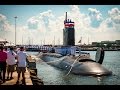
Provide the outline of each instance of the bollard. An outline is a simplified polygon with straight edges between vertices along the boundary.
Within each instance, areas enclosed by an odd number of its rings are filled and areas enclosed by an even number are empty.
[[[37,69],[35,68],[31,69],[34,70],[36,74],[37,77]]]
[[[28,62],[28,66],[31,70],[32,69],[36,68],[36,62]]]

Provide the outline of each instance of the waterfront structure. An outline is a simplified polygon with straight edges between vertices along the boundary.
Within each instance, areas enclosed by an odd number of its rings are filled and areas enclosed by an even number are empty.
[[[9,42],[8,41],[1,38],[0,39],[0,45],[7,45],[5,44]]]
[[[63,36],[63,45],[66,46],[74,46],[75,44],[75,35],[74,22],[70,21],[72,20],[67,19],[67,13],[66,11],[66,16],[64,22]]]
[[[114,41],[106,41],[96,42],[92,42],[92,45],[103,44],[109,44],[120,45],[120,40],[116,40]]]

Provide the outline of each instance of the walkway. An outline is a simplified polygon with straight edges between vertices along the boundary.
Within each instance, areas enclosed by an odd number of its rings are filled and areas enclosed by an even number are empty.
[[[13,79],[9,80],[6,80],[6,82],[0,85],[33,85],[32,81],[30,77],[30,74],[26,68],[25,78],[25,82],[23,83],[21,79],[22,79],[22,74],[20,80],[20,81],[21,82],[17,83],[17,73],[16,70],[13,74]]]

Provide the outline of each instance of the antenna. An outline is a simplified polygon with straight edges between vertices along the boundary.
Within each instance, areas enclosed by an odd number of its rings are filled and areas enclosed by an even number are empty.
[[[58,38],[58,45],[60,45],[60,38]]]
[[[45,44],[45,37],[44,39],[44,46]]]
[[[28,43],[30,46],[30,37],[28,37]]]
[[[66,14],[65,20],[67,20],[67,11]]]
[[[22,46],[23,44],[23,34],[22,36]]]
[[[42,39],[41,41],[41,46],[42,44]]]
[[[55,35],[54,37],[54,46],[55,44]]]
[[[88,46],[89,44],[89,36],[88,38]]]

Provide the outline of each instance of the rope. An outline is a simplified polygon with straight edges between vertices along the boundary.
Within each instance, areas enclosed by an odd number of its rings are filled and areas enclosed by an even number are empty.
[[[70,70],[69,71],[65,76],[68,76],[72,69],[75,62],[79,59],[80,56],[78,56],[78,58],[76,58],[71,66]]]

